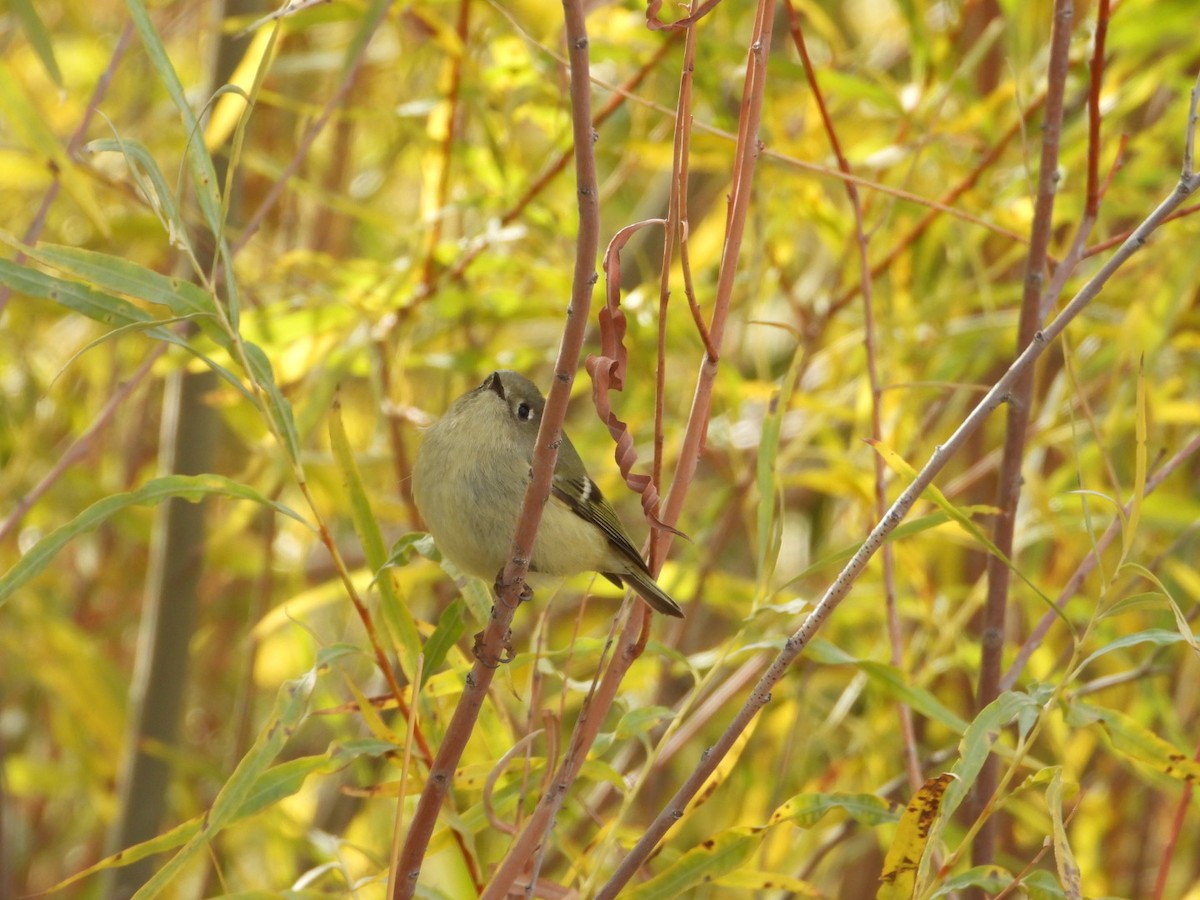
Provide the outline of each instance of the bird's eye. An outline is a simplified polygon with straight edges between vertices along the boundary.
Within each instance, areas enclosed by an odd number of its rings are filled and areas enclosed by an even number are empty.
[[[531,405],[526,402],[522,402],[517,405],[515,412],[518,419],[522,421],[528,421],[532,419],[534,415],[534,411]]]

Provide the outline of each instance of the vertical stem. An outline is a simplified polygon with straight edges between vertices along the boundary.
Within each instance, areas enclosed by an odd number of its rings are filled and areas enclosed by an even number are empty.
[[[476,641],[476,661],[431,768],[401,852],[391,895],[394,900],[412,897],[442,801],[448,794],[454,773],[476,721],[496,669],[503,661],[513,614],[524,597],[524,582],[545,499],[549,496],[562,426],[589,319],[599,245],[599,208],[591,110],[588,41],[582,0],[564,0],[565,30],[571,67],[570,86],[579,215],[579,226],[572,295],[550,389],[534,449],[531,478],[513,540],[511,558],[497,581],[497,598],[489,624]]]
[[[981,657],[976,709],[981,710],[998,697],[1004,644],[1005,623],[1011,574],[1006,561],[1013,559],[1013,538],[1022,482],[1021,468],[1026,450],[1034,385],[1034,368],[1026,367],[1015,381],[1008,397],[1004,445],[995,505],[999,510],[992,538],[1001,555],[989,555],[987,567],[987,591],[980,633]],[[1053,218],[1065,84],[1069,66],[1069,48],[1074,5],[1068,0],[1056,0],[1053,19],[1039,175],[1016,342],[1017,355],[1032,343],[1040,325],[1040,305]],[[982,813],[997,786],[998,758],[990,755],[979,773],[971,809],[974,815]],[[997,832],[995,818],[989,819],[980,830],[971,851],[974,865],[985,865],[994,861]]]

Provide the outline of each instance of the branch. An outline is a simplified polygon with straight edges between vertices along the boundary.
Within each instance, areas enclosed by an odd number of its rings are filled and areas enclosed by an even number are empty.
[[[1004,444],[995,502],[999,511],[991,540],[999,551],[987,557],[987,591],[980,632],[980,671],[975,706],[979,712],[998,697],[1009,592],[1015,527],[1034,390],[1034,369],[1029,365],[1013,383],[1007,411]],[[1016,343],[1017,351],[1031,343],[1041,322],[1042,295],[1053,222],[1054,203],[1059,179],[1058,165],[1066,80],[1070,66],[1070,38],[1074,12],[1071,0],[1056,0],[1052,27],[1039,175],[1025,271]],[[973,814],[978,815],[998,786],[998,757],[989,754],[980,770],[974,789]],[[982,825],[972,849],[973,865],[988,865],[993,860],[998,820],[993,816]],[[1065,265],[1058,268],[1064,282],[1067,269]]]
[[[437,812],[450,787],[453,775],[475,724],[493,676],[501,662],[515,609],[527,592],[524,581],[545,502],[550,492],[562,425],[589,318],[599,240],[598,194],[589,90],[588,38],[581,0],[564,0],[567,41],[571,63],[570,84],[579,214],[580,219],[572,294],[554,375],[534,450],[533,470],[514,538],[510,560],[497,581],[497,599],[490,622],[476,644],[476,661],[430,771],[402,851],[394,883],[393,898],[411,898],[415,892],[419,873],[437,818]]]

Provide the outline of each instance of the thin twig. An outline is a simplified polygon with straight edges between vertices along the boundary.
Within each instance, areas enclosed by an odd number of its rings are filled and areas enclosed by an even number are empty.
[[[1152,900],[1161,900],[1164,896],[1171,865],[1179,838],[1184,826],[1194,793],[1194,785],[1190,780],[1185,782],[1183,790],[1178,800],[1156,876]],[[1200,745],[1192,758],[1200,763]]]

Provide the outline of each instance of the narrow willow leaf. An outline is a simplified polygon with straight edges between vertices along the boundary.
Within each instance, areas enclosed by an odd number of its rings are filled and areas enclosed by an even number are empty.
[[[247,388],[236,376],[167,326],[183,318],[194,320],[191,315],[167,319],[157,319],[126,299],[102,292],[75,281],[66,280],[0,258],[0,283],[26,296],[47,299],[97,322],[115,327],[114,331],[100,340],[107,340],[128,332],[141,332],[152,338],[181,347],[202,361],[224,380],[250,400],[255,400]],[[36,257],[37,249],[25,251]]]
[[[125,159],[131,178],[151,206],[166,232],[171,245],[191,252],[188,230],[180,214],[174,193],[154,158],[143,144],[119,136],[114,139],[100,139],[89,143],[86,149],[91,153],[119,152]],[[148,177],[150,184],[145,184]]]
[[[26,251],[31,258],[72,275],[110,293],[121,294],[168,307],[177,316],[216,316],[214,299],[208,291],[184,279],[167,276],[117,256],[74,247],[49,244],[41,244]]]
[[[816,885],[782,872],[764,871],[745,868],[740,868],[726,874],[717,879],[716,883],[722,887],[738,891],[737,896],[777,896],[784,895],[790,897],[805,897],[822,898],[826,896]]]
[[[736,765],[738,760],[761,720],[762,716],[756,716],[740,735],[736,739],[728,751],[689,802],[684,812],[683,818],[690,816],[711,797],[724,782]]]
[[[1119,753],[1148,766],[1172,778],[1194,785],[1200,783],[1200,762],[1151,731],[1135,719],[1115,710],[1075,702],[1072,706],[1072,725],[1090,719],[1101,723],[1110,737],[1113,746]]]
[[[359,716],[372,734],[376,740],[390,744],[393,750],[403,748],[403,741],[384,721],[375,705],[361,691],[353,679],[347,676],[343,679],[355,701]]]
[[[464,599],[460,595],[452,601],[438,617],[437,626],[424,645],[425,663],[422,669],[422,686],[428,681],[429,677],[438,671],[450,651],[464,634],[466,630],[465,614],[466,606]]]
[[[1175,620],[1178,633],[1190,646],[1194,652],[1200,653],[1200,645],[1191,629],[1189,620],[1169,589],[1155,573],[1141,564],[1133,563],[1126,563],[1121,569],[1125,571],[1134,571],[1156,586],[1169,607]]]
[[[809,646],[808,654],[810,659],[822,663],[857,667],[893,695],[924,716],[940,723],[960,734],[967,730],[968,723],[939,701],[931,692],[911,684],[904,674],[892,666],[874,661],[859,659],[823,639],[815,639]]]
[[[1005,692],[981,711],[968,727],[959,743],[959,758],[952,770],[957,779],[950,787],[944,802],[946,816],[952,815],[968,792],[974,785],[981,767],[992,750],[1001,730],[1026,710],[1039,710],[1045,701],[1041,693],[1034,695],[1017,692]]]
[[[622,716],[613,731],[614,737],[619,741],[626,741],[632,739],[644,738],[650,734],[652,729],[663,722],[669,722],[675,718],[675,713],[672,709],[662,706],[640,706],[631,709]]]
[[[1061,767],[1055,767],[1054,773],[1046,792],[1046,801],[1051,816],[1052,830],[1052,837],[1059,880],[1067,900],[1082,900],[1081,874],[1070,847],[1063,818],[1062,805],[1064,786]]]
[[[856,821],[869,827],[898,821],[900,814],[898,805],[874,794],[834,793],[827,794],[815,793],[805,793],[794,796],[776,809],[769,822],[770,826],[786,820],[802,828],[811,828],[824,818],[827,813],[835,810],[845,812]]]
[[[142,0],[126,0],[132,20],[161,83],[171,97],[180,115],[187,134],[186,155],[200,209],[213,235],[219,236],[222,230],[220,197],[215,168],[202,139],[202,135],[197,118],[188,101],[185,91],[167,52],[158,35]]]
[[[1114,651],[1141,644],[1148,643],[1159,646],[1182,642],[1186,639],[1177,632],[1164,629],[1147,629],[1147,630],[1123,636],[1105,645],[1092,653],[1082,661],[1076,670],[1075,675],[1083,671],[1086,666],[1096,659]]]
[[[414,553],[438,564],[458,586],[467,608],[478,623],[485,626],[490,619],[492,599],[482,580],[463,573],[440,553],[431,535],[421,532],[413,532],[402,536],[394,543],[386,564],[387,567],[405,565]],[[437,670],[428,664],[427,676]],[[426,647],[427,659],[431,659],[430,652]]]
[[[10,8],[15,15],[28,42],[34,50],[50,78],[58,88],[63,89],[63,78],[55,57],[51,39],[31,0],[11,0]]]
[[[1073,635],[1074,626],[1056,604],[1037,587],[991,540],[966,512],[958,508],[932,483],[922,492],[922,496],[939,507],[970,536],[997,558],[1018,578],[1023,582],[1060,618]],[[917,471],[896,452],[880,441],[867,441],[891,469],[911,482],[916,479]]]
[[[4,603],[13,592],[48,567],[56,555],[70,540],[97,527],[115,514],[132,506],[151,506],[171,498],[178,498],[195,502],[206,496],[213,495],[255,501],[268,506],[302,523],[307,524],[300,515],[282,504],[269,499],[247,486],[218,475],[205,474],[193,476],[169,476],[153,479],[142,487],[133,491],[112,495],[94,503],[69,522],[46,535],[24,554],[15,565],[0,577],[0,604]]]
[[[716,836],[694,847],[660,873],[646,882],[624,891],[622,895],[637,900],[675,900],[696,886],[713,881],[745,864],[761,844],[765,828],[734,827],[721,832]]]
[[[317,773],[327,773],[344,764],[344,760],[334,763],[329,754],[296,758],[273,767],[264,772],[247,793],[245,802],[238,810],[236,819],[242,819],[255,814],[299,792],[308,776]],[[102,871],[129,865],[142,859],[182,847],[200,833],[206,814],[202,814],[148,840],[114,854],[73,875],[45,891],[48,895]]]
[[[764,418],[756,461],[757,511],[757,553],[756,570],[759,582],[759,595],[756,600],[761,600],[769,593],[782,540],[782,520],[779,514],[783,507],[778,458],[783,421],[788,409],[802,367],[799,361],[804,352],[798,348],[780,388],[772,397],[767,414]]]
[[[996,865],[975,866],[962,873],[946,879],[930,897],[935,898],[951,895],[958,896],[960,892],[972,887],[982,888],[988,895],[996,894],[1008,887],[1014,881],[1011,873]]]
[[[316,669],[299,678],[284,684],[277,695],[275,706],[254,743],[222,786],[208,812],[202,818],[201,828],[134,896],[136,900],[150,900],[171,884],[187,864],[204,850],[220,831],[242,818],[242,810],[256,798],[261,798],[260,783],[270,764],[284,748],[291,736],[307,715],[312,692],[316,683]]]
[[[877,900],[907,900],[914,895],[918,869],[929,845],[934,824],[942,813],[942,803],[946,789],[956,777],[950,773],[944,773],[926,781],[909,803],[901,817],[898,829],[885,857]]]
[[[277,386],[271,364],[265,353],[255,344],[247,342],[243,345],[252,380],[262,389],[265,399],[267,413],[270,417],[293,463],[298,463],[300,459],[300,444],[291,406]]]
[[[952,520],[950,516],[942,512],[937,512],[906,520],[888,535],[887,542],[892,543],[940,526]],[[840,549],[815,562],[786,584],[791,585],[813,576],[825,569],[842,565],[850,559],[861,546],[861,542]],[[959,506],[959,510],[968,516],[994,514],[996,508],[988,505]]]
[[[0,259],[0,281],[16,292],[30,296],[49,300],[102,324],[121,327],[133,324],[157,326],[159,321],[128,300],[98,291],[80,283],[55,277],[5,259]],[[186,341],[164,328],[148,332],[158,339],[186,346]]]
[[[333,455],[349,499],[353,524],[364,550],[368,566],[376,575],[375,583],[380,591],[382,617],[396,646],[401,667],[410,683],[417,678],[417,660],[422,650],[419,631],[406,603],[398,596],[392,574],[384,569],[388,560],[385,543],[369,501],[342,419],[340,403],[335,402],[329,416],[329,434]]]

